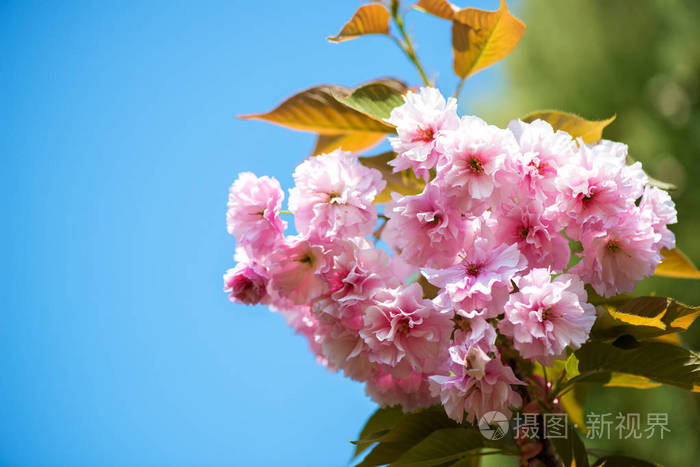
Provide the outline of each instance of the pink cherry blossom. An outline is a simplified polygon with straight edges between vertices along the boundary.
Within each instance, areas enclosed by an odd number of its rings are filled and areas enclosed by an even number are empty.
[[[636,208],[617,217],[615,224],[606,226],[601,223],[590,226],[583,233],[580,240],[583,247],[583,259],[568,271],[579,276],[585,283],[590,283],[596,292],[606,298],[619,293],[631,293],[639,280],[652,275],[661,258],[659,251],[661,234],[656,233],[650,221],[640,214],[640,209]]]
[[[510,416],[510,406],[522,406],[522,398],[511,386],[524,384],[514,374],[511,368],[503,364],[496,353],[492,358],[477,344],[471,345],[458,345],[450,348],[450,376],[435,375],[431,377],[431,391],[435,396],[439,396],[448,416],[459,423],[463,421],[466,413],[466,420],[470,423],[481,417],[484,413],[495,410]]]
[[[403,373],[396,376],[404,377],[414,371],[429,372],[434,371],[441,365],[453,325],[448,316],[436,311],[431,301],[423,299],[423,290],[416,282],[411,285],[394,289],[386,289],[378,291],[364,313],[364,327],[359,332],[371,350],[370,360],[393,367],[402,367]]]
[[[373,371],[371,378],[367,381],[366,388],[366,392],[368,396],[382,407],[388,407],[396,405],[400,405],[405,413],[411,412],[423,408],[427,408],[439,402],[439,399],[432,395],[430,389],[430,381],[427,374],[419,373],[413,373],[403,378],[398,378],[387,372],[381,367],[377,367]]]
[[[446,100],[436,88],[423,87],[416,93],[409,91],[404,97],[405,103],[393,109],[390,116],[386,121],[396,126],[398,137],[388,138],[398,156],[390,163],[394,168],[395,172],[411,168],[417,176],[429,181],[429,170],[435,167],[441,155],[436,144],[449,132],[458,128],[459,124],[459,118],[456,111],[457,103],[453,97]]]
[[[638,162],[629,166],[625,165],[624,159],[620,159],[618,152],[609,152],[617,147],[608,144],[582,145],[578,153],[578,160],[563,167],[559,172],[556,184],[560,192],[559,199],[560,209],[571,218],[567,232],[578,237],[577,230],[588,221],[616,222],[616,218],[634,207],[636,199],[642,195],[646,177]]]
[[[656,233],[662,235],[658,245],[661,248],[673,249],[675,246],[675,236],[673,232],[668,229],[667,225],[677,223],[677,214],[674,203],[669,195],[666,191],[653,187],[646,187],[639,206],[642,215],[649,220]]]
[[[451,203],[449,203],[437,185],[429,183],[422,194],[413,196],[396,196],[385,208],[385,215],[389,217],[382,236],[391,246],[399,251],[403,260],[413,265],[420,266],[427,264],[438,267],[448,266],[454,263],[460,247],[465,238],[466,228],[465,219],[461,212]]]
[[[459,254],[461,261],[455,265],[445,269],[422,269],[422,273],[430,283],[442,289],[435,302],[444,308],[453,307],[461,315],[469,318],[482,314],[486,317],[496,316],[502,312],[502,307],[511,288],[511,278],[526,267],[528,261],[518,250],[517,244],[498,243],[490,233],[485,236],[478,237]],[[481,232],[486,234],[488,229]]]
[[[480,200],[490,197],[499,181],[499,172],[505,171],[505,163],[507,159],[512,159],[518,152],[518,148],[512,133],[487,124],[476,116],[462,117],[458,130],[451,133],[440,142],[439,146],[445,155],[438,164],[438,181],[444,188],[445,192],[458,198],[467,199],[471,198]]]
[[[529,268],[544,267],[550,267],[555,271],[562,271],[567,266],[571,254],[568,240],[561,234],[562,226],[557,224],[556,220],[548,219],[542,202],[536,198],[529,199],[525,198],[518,203],[505,203],[500,207],[496,216],[498,220],[498,228],[495,234],[501,243],[510,244],[517,243],[519,251],[526,257]]]
[[[576,350],[585,341],[596,318],[594,306],[586,302],[587,296],[583,283],[577,276],[570,274],[562,274],[551,281],[551,269],[539,268],[531,271],[526,275],[515,280],[520,290],[511,295],[505,306],[505,318],[499,322],[499,330],[505,335],[513,338],[514,347],[523,358],[535,360],[546,366],[550,365],[553,358],[564,359],[567,345]]]
[[[276,179],[265,176],[259,178],[249,172],[242,172],[230,188],[228,203],[227,218],[228,232],[234,236],[238,245],[258,254],[267,254],[281,238],[286,227],[286,223],[280,219],[279,214],[284,196],[279,183]]]
[[[520,120],[514,120],[509,123],[508,128],[514,136],[519,147],[521,157],[512,159],[511,163],[521,175],[521,183],[526,186],[529,195],[538,197],[544,202],[549,198],[555,198],[557,193],[555,182],[558,170],[567,165],[578,151],[576,143],[570,135],[562,130],[554,131],[550,124],[542,120],[536,120],[530,123],[526,123]]]
[[[314,298],[318,297],[325,289],[325,283],[321,277],[316,274],[324,265],[323,251],[320,247],[312,245],[304,236],[287,237],[269,257],[269,272],[270,278],[269,289],[275,298],[288,300],[297,305],[307,304]]]
[[[260,303],[266,303],[268,299],[267,290],[267,284],[269,279],[266,269],[259,264],[254,262],[249,264],[240,262],[233,268],[228,270],[224,276],[224,291],[228,294],[231,301],[248,305],[252,305]]]
[[[355,155],[337,150],[329,154],[322,154],[308,159],[298,166],[294,173],[295,187],[290,190],[289,206],[294,215],[295,224],[298,232],[302,234],[309,234],[320,239],[338,236],[363,236],[371,233],[377,219],[377,210],[373,203],[374,199],[384,188],[386,184],[378,170],[365,167],[358,160]]]

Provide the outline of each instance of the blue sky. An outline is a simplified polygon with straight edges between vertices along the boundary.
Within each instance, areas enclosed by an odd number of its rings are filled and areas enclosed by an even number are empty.
[[[313,146],[313,136],[254,121],[237,120],[234,115],[268,110],[293,92],[320,83],[355,85],[376,77],[398,76],[418,85],[418,76],[391,41],[377,36],[333,45],[324,39],[338,30],[361,2],[148,1],[144,2],[16,2],[0,0],[0,186],[4,221],[0,227],[3,250],[0,305],[0,462],[15,464],[126,464],[344,465],[349,461],[352,440],[375,407],[360,385],[317,366],[303,339],[286,327],[281,317],[262,308],[232,305],[221,291],[221,274],[233,264],[234,242],[224,229],[227,188],[241,170],[276,177],[289,189],[292,171]],[[418,53],[446,92],[454,91],[448,23],[413,12],[407,19],[416,36]],[[498,68],[481,72],[465,84],[464,100],[493,91],[501,81]],[[495,10],[498,0],[469,3]]]

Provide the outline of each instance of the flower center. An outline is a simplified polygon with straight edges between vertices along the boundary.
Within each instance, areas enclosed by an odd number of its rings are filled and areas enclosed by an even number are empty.
[[[551,307],[547,308],[546,308],[541,312],[542,320],[545,321],[549,320],[552,317],[551,312]]]
[[[484,171],[482,162],[475,156],[471,155],[468,160],[468,166],[471,171],[475,174],[483,174]]]
[[[403,334],[407,334],[410,332],[411,328],[410,324],[408,320],[404,320],[399,323],[398,327],[398,331]]]
[[[426,128],[418,127],[416,137],[414,138],[414,142],[423,142],[428,143],[434,140],[435,133],[433,129],[429,127]]]
[[[313,257],[308,253],[307,253],[303,255],[299,260],[300,263],[312,265],[313,263]]]
[[[328,194],[329,198],[329,203],[332,204],[341,204],[342,198],[341,194],[338,193],[334,191]]]
[[[466,265],[466,273],[469,275],[474,277],[479,275],[480,270],[480,266],[477,264],[471,263]]]
[[[526,239],[529,233],[529,227],[525,226],[520,226],[518,230],[519,237],[522,239]]]
[[[612,240],[607,243],[606,247],[609,252],[614,254],[620,250],[620,247],[616,240]]]

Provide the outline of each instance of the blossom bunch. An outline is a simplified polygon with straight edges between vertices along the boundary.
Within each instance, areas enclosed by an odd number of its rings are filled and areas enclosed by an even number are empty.
[[[507,414],[524,403],[518,387],[524,384],[510,355],[545,365],[584,344],[597,316],[584,285],[604,297],[631,292],[639,280],[652,274],[661,259],[661,248],[674,248],[675,238],[666,225],[676,222],[676,210],[667,192],[651,186],[639,162],[628,164],[627,145],[605,140],[589,145],[539,119],[529,123],[515,119],[504,130],[473,116],[458,116],[456,100],[444,98],[437,89],[426,87],[406,95],[404,104],[394,109],[386,122],[396,127],[396,136],[388,139],[396,155],[390,164],[395,172],[409,171],[426,185],[419,195],[393,193],[380,214],[374,201],[388,186],[380,171],[365,166],[356,155],[339,150],[309,158],[296,168],[288,203],[297,234],[285,235],[287,224],[280,218],[284,194],[277,180],[242,172],[231,187],[227,214],[228,230],[236,238],[236,266],[224,275],[224,287],[233,302],[265,305],[282,314],[293,329],[306,337],[318,362],[366,385],[367,394],[383,406],[401,405],[406,412],[441,402],[451,419],[470,421],[493,409]]]

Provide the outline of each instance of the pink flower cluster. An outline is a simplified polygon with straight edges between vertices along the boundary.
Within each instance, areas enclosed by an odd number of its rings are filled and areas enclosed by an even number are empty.
[[[224,275],[225,290],[234,302],[249,304],[262,303],[283,314],[289,324],[307,339],[319,362],[365,384],[367,394],[382,405],[401,405],[406,412],[441,402],[452,419],[471,421],[492,409],[505,413],[523,404],[517,388],[523,383],[503,355],[504,346],[516,350],[522,358],[546,365],[585,342],[597,315],[587,300],[586,283],[603,297],[631,291],[640,279],[652,274],[661,257],[660,248],[673,248],[675,240],[667,225],[676,221],[676,209],[667,193],[649,185],[640,163],[627,165],[627,146],[607,140],[588,145],[540,120],[529,123],[516,120],[503,130],[472,116],[458,117],[454,98],[446,101],[437,89],[423,88],[417,93],[409,92],[403,105],[393,110],[388,121],[397,128],[397,136],[389,139],[397,156],[391,163],[395,171],[410,170],[427,183],[421,194],[409,196],[394,193],[379,216],[374,200],[387,186],[379,171],[363,166],[356,156],[340,150],[310,158],[296,168],[289,203],[297,234],[285,236],[286,223],[279,217],[284,195],[277,180],[242,172],[231,188],[227,213],[228,229],[237,241],[236,266]],[[580,243],[581,252],[572,254],[570,245]]]

